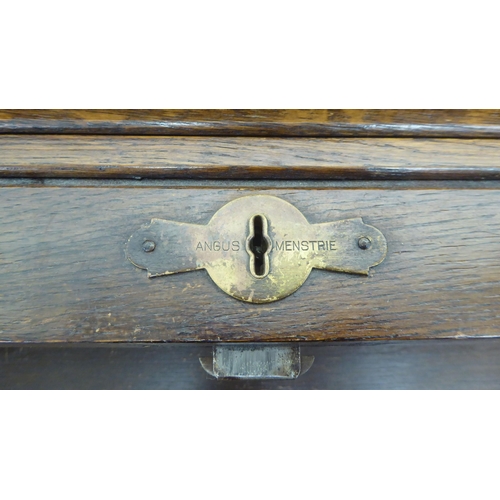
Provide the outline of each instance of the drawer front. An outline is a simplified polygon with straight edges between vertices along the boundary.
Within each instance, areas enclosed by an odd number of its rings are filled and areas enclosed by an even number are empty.
[[[78,184],[55,180],[52,184],[23,186],[15,182],[0,188],[0,340],[4,342],[101,342],[304,341],[494,337],[500,335],[500,192],[494,183],[391,184],[379,185],[274,183],[268,186],[230,183],[216,185],[130,182],[125,188],[110,181]],[[295,293],[277,302],[265,304],[244,303],[222,292],[203,270],[150,278],[127,259],[125,249],[130,235],[153,218],[204,225],[224,204],[243,196],[264,194],[278,197],[297,207],[312,224],[359,217],[385,234],[388,250],[385,260],[366,276],[315,270]]]

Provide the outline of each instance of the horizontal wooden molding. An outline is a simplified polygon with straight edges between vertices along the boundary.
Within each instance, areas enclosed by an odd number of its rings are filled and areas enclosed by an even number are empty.
[[[191,135],[219,136],[318,137],[430,137],[453,138],[500,138],[500,110],[229,110],[218,109],[214,110],[0,110],[0,133],[61,134]]]
[[[254,179],[369,180],[376,179],[404,180],[409,179],[432,180],[488,180],[500,178],[500,141],[488,139],[405,139],[347,138],[325,139],[303,138],[250,138],[242,137],[208,138],[199,137],[44,135],[0,135],[0,177],[125,178],[216,179]]]

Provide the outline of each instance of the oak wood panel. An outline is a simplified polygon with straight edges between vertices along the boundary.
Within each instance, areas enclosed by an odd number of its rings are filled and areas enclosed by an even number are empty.
[[[495,189],[429,190],[329,189],[317,190],[295,189],[84,188],[6,187],[0,189],[0,342],[101,342],[278,341],[500,337],[500,191]],[[312,224],[359,216],[382,231],[390,248],[387,257],[368,277],[314,270],[299,290],[283,301],[262,305],[239,302],[219,290],[204,270],[151,279],[125,259],[124,243],[137,228],[154,217],[203,224],[227,201],[253,193],[273,194],[287,200],[301,210]]]
[[[443,137],[500,138],[500,110],[282,110],[216,110],[0,110],[0,133],[32,133],[125,134],[239,136],[340,137]]]
[[[115,345],[83,346],[12,346],[0,348],[0,389],[85,389],[89,390],[106,389],[333,389],[500,389],[500,339],[468,339],[464,340],[422,340],[411,342],[363,342],[301,343],[302,354],[315,357],[311,370],[294,380],[218,380],[208,375],[201,366],[198,358],[211,356],[212,347],[208,345],[177,344],[124,347]]]
[[[500,141],[484,139],[382,139],[230,138],[119,136],[72,136],[0,135],[0,176],[27,177],[160,178],[247,179],[404,179],[471,179],[475,180],[500,178]]]

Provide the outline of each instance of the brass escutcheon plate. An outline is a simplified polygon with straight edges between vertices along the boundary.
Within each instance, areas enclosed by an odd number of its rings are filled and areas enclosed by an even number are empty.
[[[387,252],[387,243],[382,233],[374,227],[364,224],[361,218],[357,218],[311,225],[298,209],[281,198],[265,195],[254,195],[239,198],[228,203],[218,210],[207,225],[198,225],[159,219],[154,219],[130,236],[126,250],[129,260],[136,266],[147,271],[150,278],[170,274],[205,269],[218,287],[234,298],[251,303],[269,303],[286,297],[298,289],[305,281],[314,267],[331,271],[368,275],[369,269],[381,263]]]

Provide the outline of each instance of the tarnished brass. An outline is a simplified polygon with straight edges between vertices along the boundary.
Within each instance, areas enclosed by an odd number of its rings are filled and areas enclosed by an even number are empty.
[[[201,269],[206,269],[213,281],[226,293],[240,300],[255,303],[266,303],[282,299],[297,290],[305,281],[313,268],[342,272],[368,275],[369,269],[381,263],[387,253],[387,243],[382,233],[377,229],[366,224],[359,218],[311,225],[297,208],[280,198],[264,195],[255,195],[239,198],[228,203],[215,213],[208,225],[198,225],[155,219],[135,232],[130,238],[127,245],[127,257],[137,267],[148,270],[148,276],[153,277]]]

